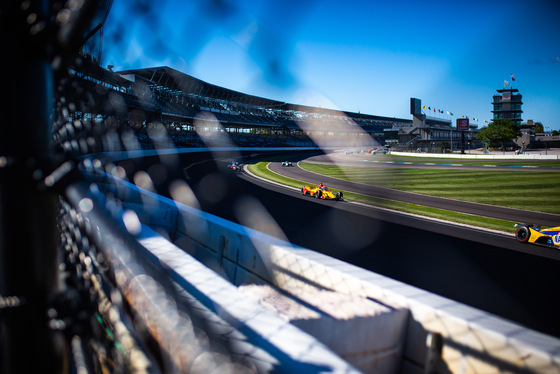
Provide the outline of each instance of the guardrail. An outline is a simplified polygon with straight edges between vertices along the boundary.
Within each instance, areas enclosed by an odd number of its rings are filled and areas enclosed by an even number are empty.
[[[484,312],[306,249],[298,247],[142,189],[125,181],[107,175],[103,189],[123,198],[125,209],[133,211],[140,221],[166,237],[154,234],[140,238],[164,264],[176,272],[175,283],[193,286],[199,301],[227,324],[245,332],[248,340],[261,336],[258,342],[250,341],[263,349],[275,343],[281,357],[303,357],[309,347],[306,343],[296,348],[289,343],[290,337],[280,337],[270,332],[268,322],[249,315],[259,316],[251,302],[250,312],[238,314],[239,300],[252,299],[290,321],[289,325],[310,334],[326,352],[332,352],[354,367],[365,372],[458,372],[524,372],[557,373],[560,369],[560,340],[528,329]],[[193,267],[198,261],[210,269],[195,271],[202,281],[200,287],[188,271],[179,271],[183,263]],[[214,272],[227,281],[223,286],[228,297],[212,288],[204,288],[216,280]],[[337,370],[339,363],[330,354],[329,370]],[[290,347],[289,354],[281,350]]]

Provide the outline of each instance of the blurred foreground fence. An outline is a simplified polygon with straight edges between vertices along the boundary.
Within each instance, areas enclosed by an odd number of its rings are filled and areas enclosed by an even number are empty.
[[[142,232],[139,241],[172,270],[172,277],[197,299],[210,312],[208,320],[220,319],[252,348],[242,354],[261,364],[258,371],[275,371],[292,370],[294,366],[285,366],[285,357],[298,357],[306,363],[316,363],[313,351],[295,331],[271,327],[277,317],[271,316],[252,304],[251,299],[312,337],[311,347],[324,346],[322,352],[334,362],[322,357],[319,361],[326,365],[320,370],[339,371],[334,357],[340,357],[362,372],[438,372],[548,372],[553,373],[559,371],[559,340],[527,329],[489,314],[308,250],[219,218],[145,190],[102,171],[105,183],[98,183],[105,192],[120,199],[125,210],[134,211],[133,216],[160,232]],[[276,357],[271,362],[261,358],[262,351],[266,351],[265,357]],[[279,344],[275,350],[270,351],[270,344]],[[285,348],[290,354],[278,356]],[[296,366],[300,370],[306,366]]]
[[[79,157],[103,150],[112,141],[122,143],[109,118],[93,127],[95,115],[111,103],[102,87],[81,85],[68,77],[69,66],[83,62],[77,56],[80,47],[94,29],[89,26],[109,2],[88,0],[63,2],[25,1],[4,2],[0,7],[0,46],[4,52],[0,65],[5,76],[0,91],[0,370],[7,373],[40,372],[80,373],[271,372],[474,372],[530,372],[557,373],[560,369],[560,345],[558,340],[523,328],[468,307],[279,240],[158,195],[125,181],[118,169],[112,176],[112,158]],[[78,120],[71,115],[76,112],[87,113]]]

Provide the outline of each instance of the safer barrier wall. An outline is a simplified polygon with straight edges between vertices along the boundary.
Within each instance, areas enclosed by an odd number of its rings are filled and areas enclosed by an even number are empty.
[[[398,364],[386,361],[387,357],[380,357],[366,364],[384,364],[387,371],[397,367],[401,373],[437,372],[470,373],[519,372],[560,373],[560,340],[525,328],[487,313],[312,251],[298,247],[144,190],[124,181],[112,178],[112,189],[129,198],[124,207],[134,210],[143,221],[173,240],[174,244],[236,286],[247,285],[264,285],[272,287],[291,299],[298,299],[298,293],[326,291],[353,298],[372,301],[396,312],[385,335],[378,331],[375,340],[394,341],[386,344],[391,359],[398,359]],[[351,327],[337,339],[350,341],[354,338],[357,328]],[[381,352],[370,352],[373,356]]]

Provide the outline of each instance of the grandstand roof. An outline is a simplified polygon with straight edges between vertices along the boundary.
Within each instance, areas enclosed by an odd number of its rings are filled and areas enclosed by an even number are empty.
[[[285,105],[284,102],[264,98],[242,93],[208,83],[166,66],[156,67],[130,70],[120,71],[118,73],[124,76],[129,75],[134,75],[161,87],[165,87],[171,90],[181,91],[190,94],[201,95],[199,96],[231,101],[262,107],[279,107]]]
[[[309,112],[314,112],[324,114],[337,115],[344,114],[353,119],[375,120],[380,121],[387,121],[391,122],[408,123],[413,121],[409,119],[404,119],[393,117],[389,117],[373,115],[353,112],[331,109],[316,107],[294,104],[286,104],[287,108],[294,110],[299,110]]]
[[[391,122],[406,123],[413,122],[410,120],[391,117],[385,117],[345,111],[287,103],[282,101],[272,100],[239,92],[211,84],[166,66],[118,71],[117,73],[123,76],[133,75],[135,80],[140,79],[152,84],[169,89],[171,91],[178,91],[193,95],[240,103],[261,108],[272,108],[276,109],[301,111],[313,113],[319,113],[327,115],[337,115],[344,114],[355,120],[369,120]]]
[[[102,82],[104,82],[119,86],[130,84],[131,83],[120,75],[99,66],[98,62],[93,60],[94,57],[85,53],[83,53],[79,62],[72,65],[72,69],[80,72],[84,74],[92,77]]]

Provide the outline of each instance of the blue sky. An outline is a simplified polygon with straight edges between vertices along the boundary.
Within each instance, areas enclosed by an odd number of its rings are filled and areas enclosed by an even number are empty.
[[[409,105],[410,97],[421,99],[424,106],[439,110],[434,116],[455,120],[463,115],[476,118],[480,128],[492,118],[492,97],[507,79],[523,96],[523,120],[541,121],[547,130],[560,129],[560,1],[479,1],[457,2],[445,1],[409,1],[381,2],[372,1],[212,0],[187,1],[179,0],[148,1],[115,0],[104,31],[103,66],[110,64],[118,70],[166,65],[210,83],[245,93],[288,102],[398,118],[411,118]],[[510,75],[515,74],[515,82],[511,82]]]

